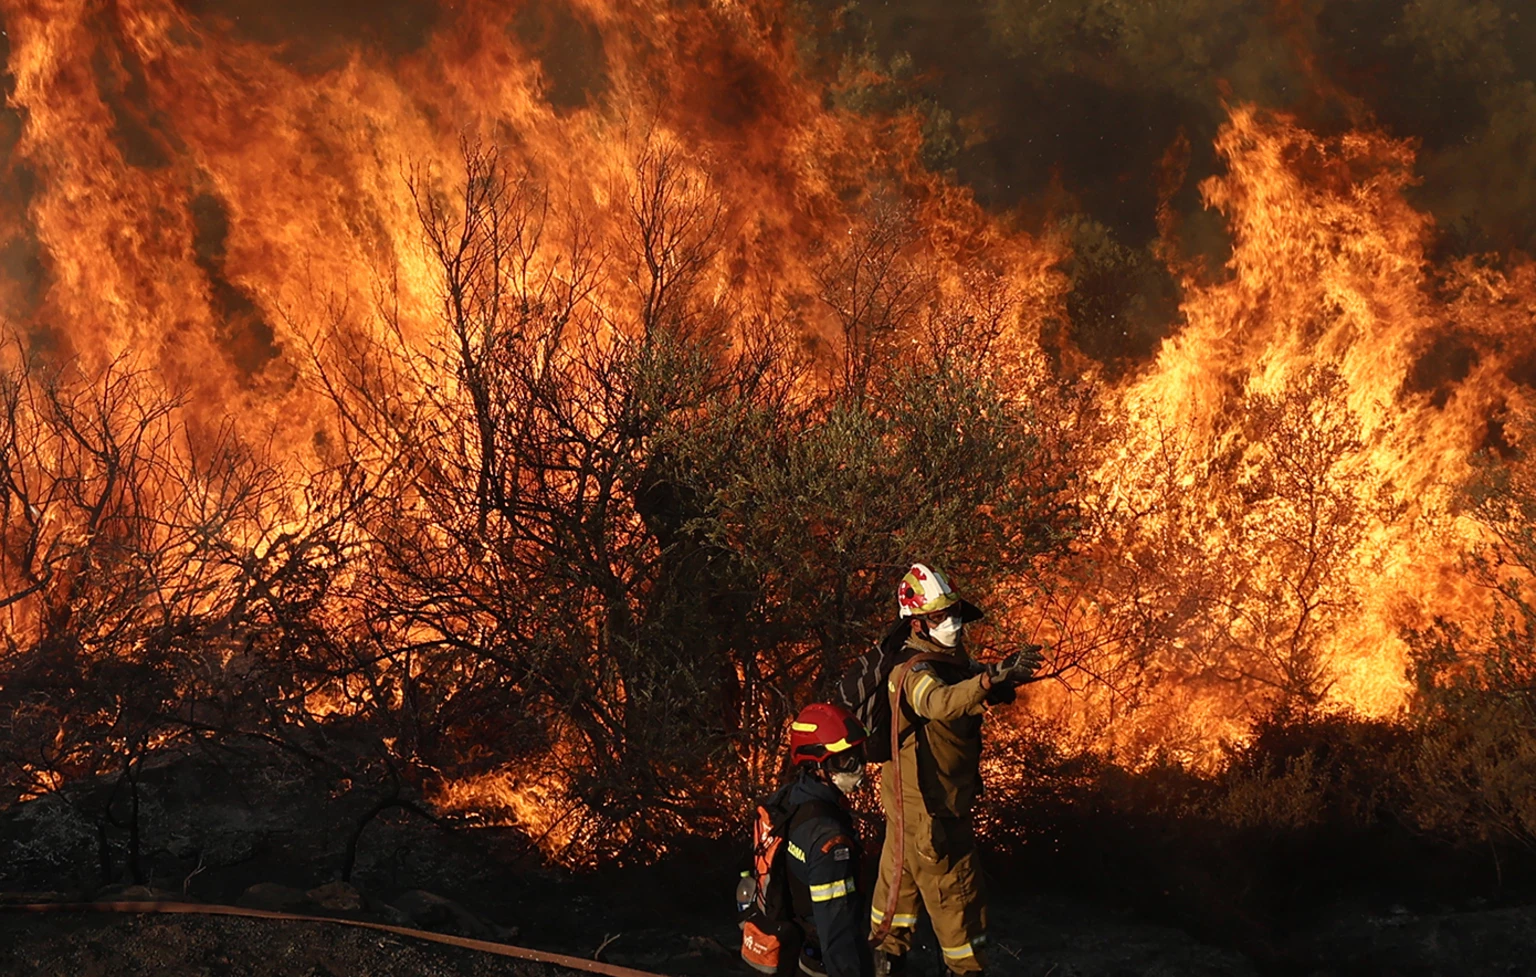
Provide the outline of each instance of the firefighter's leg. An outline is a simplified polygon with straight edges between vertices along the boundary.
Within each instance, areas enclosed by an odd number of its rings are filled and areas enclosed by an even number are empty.
[[[985,893],[978,864],[973,830],[969,818],[937,818],[927,822],[926,833],[912,839],[919,857],[913,863],[915,879],[924,905],[927,909],[946,965],[951,972],[959,974],[979,973],[983,970],[986,923]]]
[[[917,920],[919,895],[912,864],[916,853],[909,840],[913,835],[909,828],[906,839],[896,837],[893,831],[887,831],[882,850],[878,876],[871,902],[871,933],[886,919],[890,892],[893,886],[898,890],[894,913],[890,918],[891,924],[888,933],[877,948],[881,953],[903,958],[910,948]],[[894,877],[897,845],[904,845],[903,862],[899,879]],[[909,821],[914,817],[911,811],[904,814]],[[922,819],[926,821],[926,812],[922,812]]]

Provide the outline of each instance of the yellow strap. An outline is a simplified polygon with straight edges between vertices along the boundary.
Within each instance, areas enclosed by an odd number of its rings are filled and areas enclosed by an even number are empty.
[[[854,882],[851,878],[835,882],[810,886],[811,898],[813,902],[825,902],[846,896],[854,892]]]
[[[926,701],[933,687],[940,683],[930,674],[925,672],[920,675],[911,697],[913,708],[920,714],[926,710]]]

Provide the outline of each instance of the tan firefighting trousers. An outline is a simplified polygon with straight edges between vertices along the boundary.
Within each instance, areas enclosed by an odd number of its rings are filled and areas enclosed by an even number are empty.
[[[878,948],[886,953],[902,955],[909,951],[920,905],[926,908],[948,969],[958,974],[981,972],[984,966],[982,946],[986,929],[985,893],[976,855],[974,834],[970,817],[933,817],[919,804],[907,803],[904,808],[905,839],[896,839],[893,832],[887,832],[881,857],[878,880],[872,897],[872,928],[883,922],[894,870],[895,846],[904,842],[903,861],[895,912],[889,932]]]

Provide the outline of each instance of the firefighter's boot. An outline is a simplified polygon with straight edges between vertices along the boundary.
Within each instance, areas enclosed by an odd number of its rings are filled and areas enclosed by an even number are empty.
[[[807,977],[828,977],[828,972],[819,951],[806,946],[799,957],[799,972]]]

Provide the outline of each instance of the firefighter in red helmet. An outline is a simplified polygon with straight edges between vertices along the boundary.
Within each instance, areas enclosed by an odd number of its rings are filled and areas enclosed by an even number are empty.
[[[864,767],[862,744],[868,734],[855,716],[841,705],[814,703],[804,707],[792,721],[790,740],[791,779],[774,795],[785,810],[791,810],[786,838],[789,895],[795,918],[805,935],[799,959],[799,970],[814,977],[869,977],[874,969],[866,937],[867,929],[855,890],[861,854],[846,796],[861,783]]]

